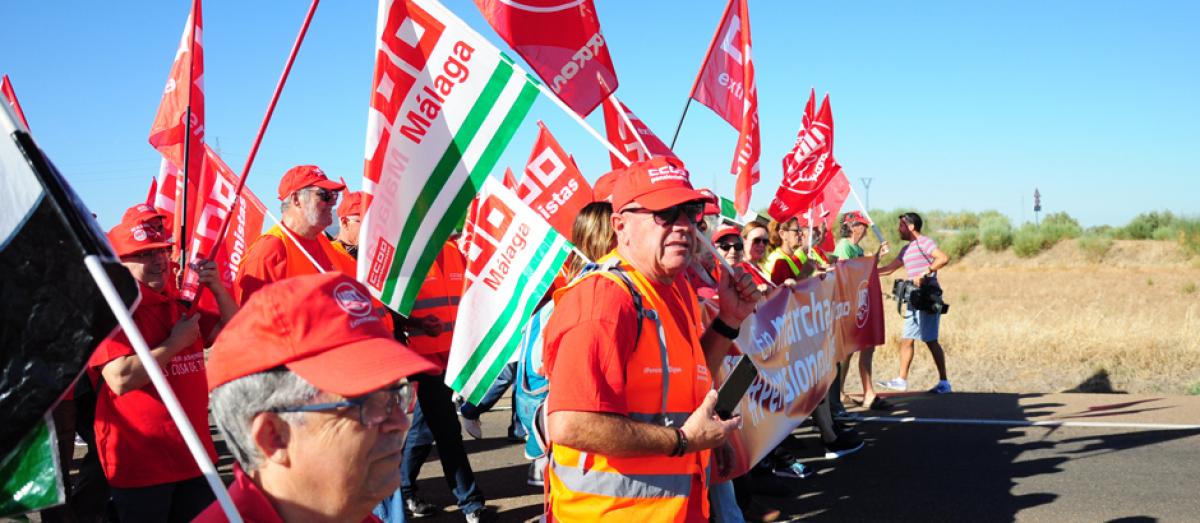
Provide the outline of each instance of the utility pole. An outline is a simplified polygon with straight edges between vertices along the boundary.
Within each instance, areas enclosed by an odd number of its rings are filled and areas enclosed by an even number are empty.
[[[1040,226],[1039,219],[1039,214],[1042,208],[1041,206],[1040,199],[1041,198],[1040,193],[1036,187],[1033,195],[1035,218],[1035,226]]]
[[[867,212],[870,213],[870,195],[869,191],[873,178],[869,177],[860,177],[860,181],[863,185],[865,190],[865,203],[866,209],[863,209]]]

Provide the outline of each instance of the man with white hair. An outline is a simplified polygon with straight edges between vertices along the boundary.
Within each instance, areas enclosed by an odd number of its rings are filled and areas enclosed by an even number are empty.
[[[234,284],[235,296],[239,303],[245,303],[252,294],[265,285],[289,277],[326,271],[339,271],[352,277],[356,275],[356,261],[344,252],[336,248],[322,232],[333,223],[333,214],[340,192],[347,188],[343,184],[330,180],[320,168],[312,165],[300,165],[288,170],[280,181],[277,195],[281,201],[282,225],[276,225],[251,243],[241,264]]]
[[[207,374],[213,416],[237,463],[229,494],[245,521],[320,522],[379,521],[371,513],[373,506],[400,486],[400,462],[409,423],[406,410],[412,396],[406,377],[435,368],[432,363],[395,340],[381,318],[373,312],[366,288],[342,273],[297,276],[261,288],[227,326],[210,351]],[[195,520],[202,522],[226,521],[221,508],[215,502]]]

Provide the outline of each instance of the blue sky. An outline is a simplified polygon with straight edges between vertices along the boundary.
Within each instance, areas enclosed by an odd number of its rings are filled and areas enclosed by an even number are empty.
[[[1139,212],[1163,208],[1192,215],[1200,212],[1200,44],[1200,7],[1191,2],[923,2],[813,2],[750,0],[763,134],[762,181],[756,186],[752,207],[766,207],[780,180],[780,160],[793,142],[809,87],[831,94],[837,137],[837,157],[864,198],[860,177],[871,177],[871,207],[1000,210],[1018,221],[1032,218],[1032,192],[1039,187],[1046,212],[1067,211],[1086,225],[1122,224]],[[107,228],[126,206],[143,199],[160,157],[146,141],[190,3],[178,0],[133,2],[6,2],[0,5],[0,71],[11,76],[36,138]],[[249,186],[270,205],[280,175],[293,164],[312,163],[360,188],[377,3],[363,0],[337,0],[321,4],[251,172]],[[239,173],[308,3],[303,1],[242,2],[210,0],[204,6],[208,140]],[[725,2],[718,1],[601,1],[596,5],[621,83],[617,95],[668,142]],[[693,103],[676,147],[697,183],[731,196],[734,178],[727,173],[738,133],[705,107]],[[550,102],[539,100],[500,163],[521,169],[534,139],[537,119],[544,120],[592,181],[609,169],[606,151]],[[478,31],[506,49],[468,0],[449,0],[445,4]],[[587,120],[602,131],[600,110]]]

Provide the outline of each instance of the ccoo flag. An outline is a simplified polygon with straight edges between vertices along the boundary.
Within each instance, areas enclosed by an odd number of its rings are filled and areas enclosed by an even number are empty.
[[[604,99],[603,113],[608,140],[621,151],[632,163],[647,160],[654,156],[676,157],[671,149],[656,136],[653,131],[624,104],[618,100],[614,93]],[[615,170],[623,168],[626,164],[616,156],[610,153],[611,166]]]
[[[815,199],[819,198],[823,189],[840,169],[833,155],[833,138],[834,134],[833,119],[828,95],[826,95],[819,109],[814,117],[809,117],[810,109],[806,109],[805,121],[810,123],[802,126],[793,149],[783,158],[783,179],[769,210],[770,216],[780,222],[800,213],[807,211]],[[808,106],[812,106],[812,97]]]
[[[362,223],[358,274],[372,294],[397,312],[408,314],[425,276],[446,241],[537,97],[537,82],[435,0],[381,0],[378,14],[375,70],[368,118],[363,187],[372,199]]]
[[[522,202],[513,192],[494,179],[487,178],[479,195],[478,206],[473,212],[475,219],[467,223],[464,236],[470,239],[466,249],[467,264],[464,287],[446,372],[446,383],[472,403],[479,403],[505,365],[512,361],[530,317],[566,260],[572,246],[548,222]]]
[[[735,192],[735,204],[739,213],[747,213],[752,187],[760,178],[759,160],[761,147],[755,70],[751,52],[751,39],[747,0],[730,0],[693,88],[691,97],[711,109],[740,132],[730,172],[736,175]]]
[[[534,210],[564,237],[570,237],[576,216],[592,199],[591,187],[573,161],[554,138],[542,121],[538,121],[539,133],[519,184],[513,188],[524,203]]]

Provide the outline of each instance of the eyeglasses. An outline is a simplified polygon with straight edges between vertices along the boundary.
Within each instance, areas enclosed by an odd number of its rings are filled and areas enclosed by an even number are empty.
[[[744,243],[740,242],[732,243],[721,242],[716,245],[720,250],[725,251],[732,249],[738,252],[744,251]]]
[[[662,210],[654,211],[645,208],[623,209],[620,213],[652,214],[656,223],[661,226],[667,226],[674,225],[681,215],[687,216],[688,223],[694,224],[699,223],[704,209],[704,202],[686,202]]]
[[[309,189],[302,189],[313,194],[326,203],[332,203],[336,202],[339,196],[338,191],[332,191],[324,188],[316,187]]]
[[[762,238],[756,238],[751,240],[751,243],[757,245],[765,245],[769,244],[769,239],[764,237],[760,237]]]
[[[781,227],[780,232],[790,232],[797,233],[801,231],[803,229],[799,228],[782,228]]]
[[[347,399],[343,401],[286,407],[278,407],[269,410],[276,413],[295,412],[315,412],[357,407],[359,422],[366,427],[371,427],[381,424],[393,414],[398,407],[404,408],[406,413],[413,396],[412,386],[408,382],[395,386],[379,390],[366,395]]]

